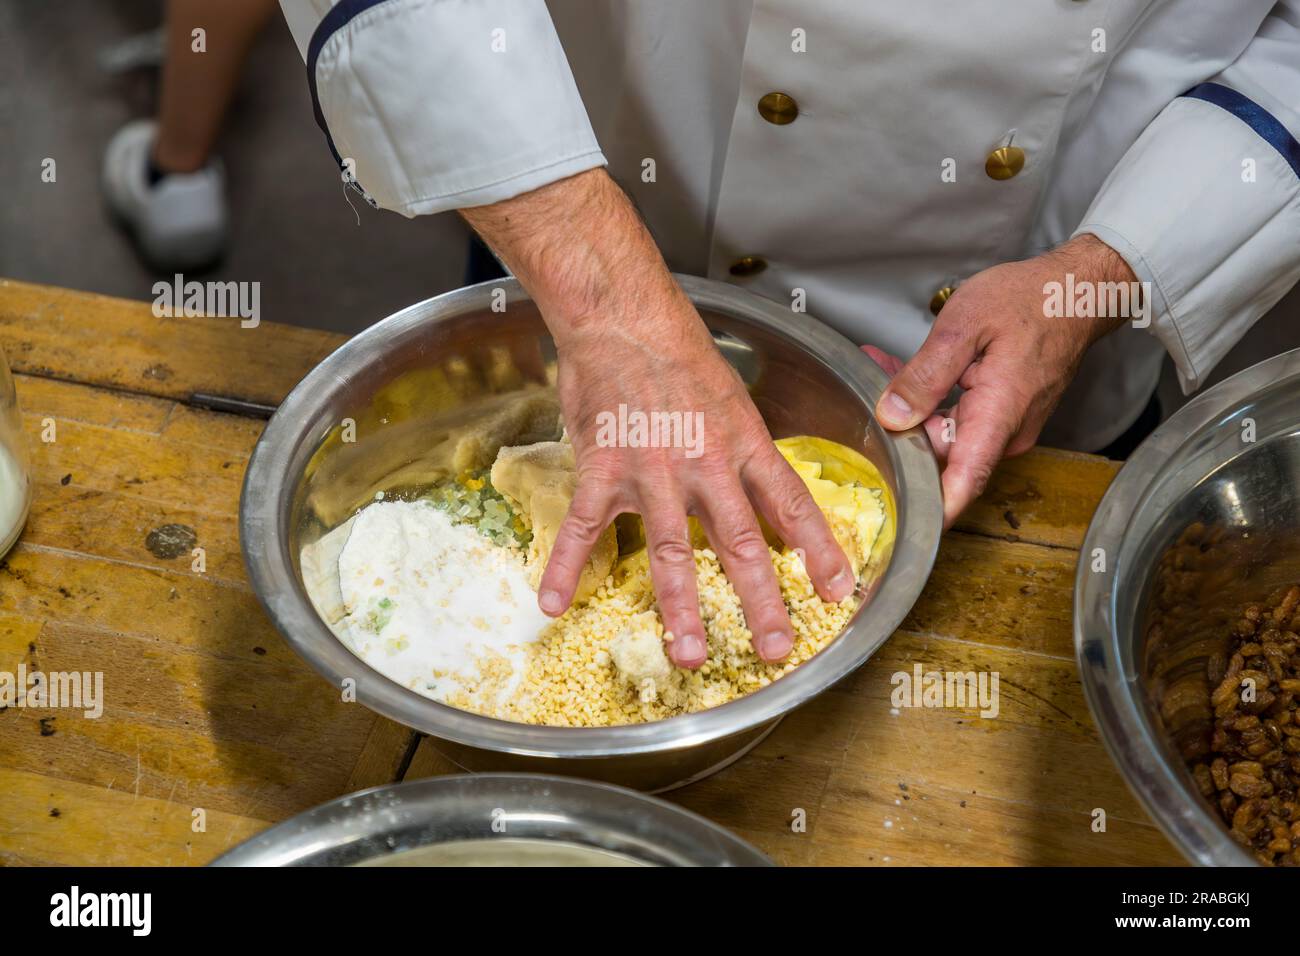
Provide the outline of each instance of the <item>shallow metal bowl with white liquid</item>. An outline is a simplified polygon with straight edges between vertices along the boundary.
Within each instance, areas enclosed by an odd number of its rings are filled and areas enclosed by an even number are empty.
[[[656,791],[683,784],[724,767],[759,742],[782,716],[858,668],[889,638],[916,600],[932,568],[943,520],[937,469],[927,440],[919,429],[899,436],[885,432],[871,414],[888,378],[857,346],[815,319],[722,283],[685,276],[678,278],[732,365],[738,370],[774,437],[813,434],[858,449],[877,466],[889,486],[897,514],[897,537],[886,565],[843,634],[815,658],[766,688],[718,708],[651,723],[605,728],[559,728],[502,721],[446,706],[397,684],[365,665],[329,630],[306,593],[300,561],[301,550],[341,524],[379,493],[399,492],[419,480],[420,464],[432,441],[490,397],[545,385],[555,350],[537,309],[515,280],[485,283],[427,300],[385,319],[347,342],[310,373],[284,401],[264,432],[249,462],[241,502],[241,540],[254,589],[289,644],[336,687],[354,687],[357,701],[392,719],[433,736],[437,748],[465,769],[564,773]]]
[[[1125,464],[1103,498],[1087,532],[1075,581],[1075,640],[1083,687],[1108,749],[1132,789],[1169,838],[1192,862],[1207,865],[1251,865],[1255,859],[1234,840],[1195,784],[1180,751],[1204,741],[1212,722],[1206,666],[1209,655],[1224,652],[1231,628],[1246,604],[1264,600],[1274,589],[1300,582],[1300,349],[1255,365],[1197,396],[1156,430]]]
[[[258,834],[213,862],[217,866],[769,866],[772,862],[753,847],[704,818],[666,802],[614,786],[543,775],[481,774],[437,777],[374,788],[344,797],[305,812]]]

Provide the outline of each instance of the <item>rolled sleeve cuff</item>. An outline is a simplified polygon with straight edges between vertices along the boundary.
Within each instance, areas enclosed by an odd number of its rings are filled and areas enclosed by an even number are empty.
[[[1246,98],[1214,83],[1206,98],[1192,93],[1172,102],[1144,131],[1102,187],[1075,234],[1093,233],[1120,254],[1151,292],[1151,330],[1173,358],[1184,392],[1193,392],[1241,336],[1300,279],[1300,176],[1292,164],[1296,142],[1276,139],[1290,133],[1253,103],[1246,114],[1227,107]]]
[[[345,0],[333,7],[312,36],[307,58],[317,116],[336,160],[374,205],[412,216],[498,202],[605,163],[545,5],[537,0]]]

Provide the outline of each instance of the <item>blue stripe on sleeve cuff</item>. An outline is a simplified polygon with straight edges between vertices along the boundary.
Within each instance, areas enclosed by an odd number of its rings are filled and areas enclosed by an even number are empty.
[[[1185,97],[1200,99],[1218,106],[1236,116],[1248,125],[1262,138],[1275,148],[1300,178],[1300,145],[1284,124],[1261,106],[1242,94],[1226,86],[1214,83],[1203,83],[1183,93]]]
[[[328,147],[336,163],[343,169],[345,164],[337,149],[331,134],[319,100],[316,70],[321,51],[330,38],[357,16],[389,0],[340,0],[328,12],[318,25],[310,39],[306,59],[310,95],[315,119],[325,136]],[[374,200],[354,178],[347,183],[373,207],[379,208]]]

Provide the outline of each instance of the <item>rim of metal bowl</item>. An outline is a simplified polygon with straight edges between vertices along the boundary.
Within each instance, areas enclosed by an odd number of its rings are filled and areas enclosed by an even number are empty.
[[[1135,512],[1177,451],[1193,436],[1221,421],[1226,413],[1266,387],[1300,374],[1300,348],[1253,365],[1196,396],[1158,428],[1125,463],[1103,497],[1087,530],[1076,572],[1074,603],[1074,634],[1077,661],[1086,698],[1107,749],[1131,789],[1157,824],[1187,858],[1198,865],[1253,865],[1255,861],[1232,838],[1207,807],[1189,803],[1180,765],[1166,759],[1154,741],[1162,732],[1150,722],[1125,671],[1115,615],[1116,592],[1123,580],[1121,547]],[[1097,547],[1112,557],[1104,571],[1092,572],[1089,557]]]
[[[709,710],[649,723],[601,728],[566,728],[523,724],[480,715],[434,701],[380,675],[348,650],[317,615],[295,571],[289,548],[288,509],[279,507],[293,492],[287,466],[294,448],[321,435],[307,435],[322,395],[344,388],[368,346],[417,326],[472,310],[489,308],[494,288],[505,289],[508,303],[529,298],[516,279],[503,279],[458,289],[405,308],[359,333],[321,362],[291,392],[268,423],[249,461],[241,498],[240,530],[243,554],[256,594],[287,643],[337,688],[345,678],[357,679],[357,699],[382,715],[420,731],[467,746],[523,756],[570,758],[624,756],[688,748],[733,735],[780,717],[857,669],[891,636],[919,596],[935,560],[942,523],[942,507],[937,466],[923,429],[886,435],[885,446],[893,464],[898,488],[896,538],[893,555],[869,607],[830,646],[788,675],[743,698]],[[850,341],[817,320],[740,289],[702,278],[678,275],[677,279],[696,306],[741,318],[794,341],[835,372],[870,412],[889,377]]]
[[[481,773],[439,776],[378,786],[340,797],[310,809],[261,832],[211,862],[212,866],[285,866],[332,862],[319,859],[324,853],[383,837],[385,831],[441,821],[444,829],[461,832],[472,818],[474,831],[480,834],[494,807],[510,806],[518,817],[509,822],[510,837],[522,840],[568,842],[613,853],[644,863],[671,865],[775,866],[772,860],[746,841],[708,819],[665,800],[615,785],[547,774]],[[452,839],[423,842],[389,851],[396,853],[463,840],[490,842],[498,836],[454,834]],[[592,836],[612,836],[615,846],[604,846]],[[383,852],[362,858],[368,860],[388,855]]]

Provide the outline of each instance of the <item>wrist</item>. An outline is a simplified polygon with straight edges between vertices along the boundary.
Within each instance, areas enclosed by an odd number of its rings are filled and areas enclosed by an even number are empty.
[[[558,346],[587,337],[606,328],[611,315],[648,322],[663,318],[655,307],[667,295],[681,295],[648,231],[628,198],[601,168],[564,179],[503,202],[462,210],[462,215],[510,269],[537,304]]]
[[[1144,305],[1142,287],[1132,269],[1122,256],[1098,237],[1090,233],[1084,233],[1057,247],[1053,254],[1063,267],[1063,271],[1073,275],[1075,288],[1081,288],[1085,283],[1091,286],[1095,308],[1090,320],[1089,340],[1094,341],[1139,316]]]

